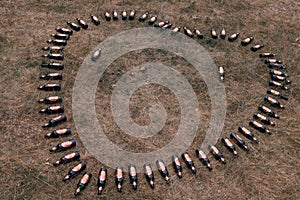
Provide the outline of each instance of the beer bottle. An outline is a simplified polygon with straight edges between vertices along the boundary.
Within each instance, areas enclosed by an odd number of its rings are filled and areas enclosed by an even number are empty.
[[[242,134],[247,138],[250,140],[255,141],[253,142],[259,143],[259,142],[252,132],[246,128],[242,126],[239,126],[238,129],[238,131]]]
[[[68,21],[67,23],[71,29],[72,29],[77,32],[80,31],[81,28],[79,28],[81,27],[76,24],[72,22]]]
[[[284,90],[288,90],[288,87],[284,85],[283,84],[276,81],[270,80],[269,82],[269,86],[273,86],[278,87]]]
[[[52,40],[48,40],[46,41],[47,43],[59,46],[66,46],[67,44],[67,40],[64,40],[54,39]]]
[[[152,16],[148,22],[148,25],[153,25],[157,19],[157,15],[153,15],[155,16]]]
[[[62,80],[62,73],[60,72],[56,73],[52,73],[44,74],[40,76],[40,79],[47,80]]]
[[[111,19],[111,17],[109,13],[107,12],[106,11],[104,15],[106,20],[106,21],[110,21]]]
[[[53,114],[57,114],[64,113],[64,106],[52,106],[48,107],[39,111],[39,113]]]
[[[49,51],[51,53],[59,53],[63,52],[64,48],[65,47],[57,46],[46,46],[48,47],[43,47],[42,50],[47,51]]]
[[[118,15],[116,10],[113,10],[112,16],[113,14],[113,20],[118,20]]]
[[[65,55],[61,54],[52,53],[54,54],[49,53],[51,54],[46,54],[41,56],[44,57],[55,60],[62,60],[60,61],[64,60],[64,56]]]
[[[264,47],[264,45],[262,44],[258,44],[256,45],[251,47],[250,50],[254,52],[255,52],[260,49]]]
[[[55,29],[58,33],[64,34],[73,35],[73,30],[61,27],[59,27]]]
[[[284,109],[286,107],[284,106],[280,103],[280,102],[273,98],[268,96],[265,96],[264,99],[266,101],[272,105],[278,108]]]
[[[269,134],[270,135],[272,134],[266,127],[254,120],[250,120],[249,125],[260,132]]]
[[[131,183],[134,190],[138,189],[137,188],[137,181],[138,183],[137,173],[135,165],[131,164],[130,164],[128,168],[129,173],[130,183]]]
[[[88,28],[88,24],[82,19],[81,18],[77,18],[77,20],[79,24],[82,28],[86,30]]]
[[[241,33],[235,33],[233,34],[228,37],[228,41],[232,42],[236,40],[240,34]]]
[[[203,39],[204,37],[202,33],[201,34],[200,30],[195,27],[194,28],[194,32],[196,36],[200,39]]]
[[[244,142],[240,136],[235,133],[232,133],[231,132],[230,137],[235,144],[236,142],[237,146],[238,146],[242,149],[246,151],[249,151],[249,149],[245,142]]]
[[[150,186],[153,190],[155,186],[154,183],[154,176],[152,168],[150,164],[144,164],[144,172],[146,179],[150,185]]]
[[[172,158],[173,167],[174,167],[176,173],[179,178],[182,178],[182,167],[178,156],[177,155],[173,155]]]
[[[173,32],[180,32],[181,28],[180,25],[179,27],[175,27],[173,30]]]
[[[265,60],[265,64],[272,63],[282,64],[283,62],[280,60],[279,60],[272,58],[268,58],[266,59]]]
[[[145,13],[139,17],[139,21],[142,22],[144,22],[147,18],[149,13],[147,12]]]
[[[203,151],[201,148],[198,148],[196,151],[196,153],[198,157],[198,158],[202,163],[202,164],[206,166],[209,170],[210,172],[212,169],[212,168],[210,164],[210,162],[207,156]]]
[[[275,54],[267,52],[265,53],[263,53],[259,54],[259,57],[262,58],[271,58],[275,57]]]
[[[212,144],[208,146],[209,149],[212,154],[215,158],[215,159],[219,161],[223,164],[225,165],[226,163],[225,159],[221,152],[219,151],[215,145]]]
[[[271,75],[275,75],[287,77],[289,76],[285,73],[281,71],[273,69],[271,69],[270,72]]]
[[[165,180],[168,185],[170,182],[169,173],[163,161],[164,160],[157,160],[156,163],[158,169],[161,175]]]
[[[165,24],[170,23],[167,21],[162,21],[160,22],[156,23],[155,22],[154,27],[162,28]]]
[[[70,162],[75,161],[79,159],[80,159],[80,155],[78,151],[75,151],[75,152],[68,154],[62,157],[57,161],[52,164],[55,166],[57,166],[61,164],[65,164]]]
[[[89,17],[91,17],[91,21],[95,24],[93,25],[97,25],[96,26],[100,25],[100,21],[96,16],[92,15]]]
[[[267,66],[270,68],[285,69],[286,69],[282,64],[274,63],[267,63]]]
[[[227,149],[235,155],[237,155],[237,152],[235,147],[229,139],[228,139],[225,135],[222,139],[223,144],[227,147]]]
[[[172,27],[172,24],[170,23],[166,23],[165,25],[160,28],[165,29],[167,29]],[[166,22],[168,22],[167,20]]]
[[[66,181],[77,176],[81,172],[86,169],[86,164],[83,162],[81,162],[68,171],[68,174],[64,176],[62,180],[63,180],[64,183]]]
[[[74,195],[77,196],[81,193],[82,190],[84,190],[90,181],[92,174],[89,172],[85,172],[83,176],[78,183],[77,186],[76,191],[75,189]]]
[[[64,64],[55,62],[50,62],[52,63],[43,63],[42,62],[41,67],[46,68],[58,70],[63,70],[64,68]]]
[[[65,151],[72,148],[76,146],[76,141],[73,139],[69,139],[71,140],[66,141],[56,145],[56,146],[51,148],[49,151],[52,152],[58,152]]]
[[[268,125],[275,126],[275,123],[273,122],[265,116],[261,114],[256,112],[253,116],[254,119],[258,119],[259,120],[263,123]]]
[[[71,134],[71,129],[67,128],[63,129],[61,129],[52,131],[52,132],[48,133],[43,137],[47,138],[58,138],[60,136],[67,136]]]
[[[221,81],[224,81],[225,74],[224,67],[223,66],[219,66],[218,68],[219,72],[219,74]]]
[[[60,91],[61,89],[61,84],[48,84],[44,85],[38,87],[39,90],[50,91]]]
[[[56,39],[67,40],[71,39],[70,38],[70,35],[66,34],[52,34],[50,35]]]
[[[218,37],[218,36],[215,30],[213,29],[211,29],[211,35],[213,39],[217,39]]]
[[[135,14],[135,10],[132,10],[129,15],[129,20],[134,20]]]
[[[63,115],[60,115],[54,118],[49,120],[48,123],[47,123],[42,126],[43,128],[52,127],[58,125],[58,124],[66,121],[67,119],[66,115],[65,114],[61,114]]]
[[[96,50],[93,54],[91,58],[93,61],[96,61],[100,55],[102,51],[102,49],[100,48]]]
[[[288,97],[275,90],[271,89],[268,89],[267,92],[267,94],[270,94],[275,96],[279,96],[281,99],[288,100]]]
[[[183,27],[184,31],[185,34],[189,37],[193,38],[194,36],[191,30],[190,31],[187,27]]]
[[[222,28],[220,32],[220,37],[221,39],[225,39],[226,36],[226,32],[224,28]]]
[[[98,195],[101,195],[104,188],[105,188],[107,176],[107,169],[104,167],[102,167],[99,172],[98,177],[97,185],[98,187]]]
[[[49,96],[51,97],[46,97],[42,99],[38,99],[40,100],[38,102],[40,103],[49,104],[62,103],[62,97],[60,96]]]
[[[117,167],[116,170],[116,176],[115,183],[116,181],[117,190],[118,192],[122,192],[122,185],[124,180],[123,175],[123,167]]]
[[[254,37],[249,37],[241,41],[241,45],[244,46],[245,46],[251,43],[254,39]]]
[[[287,77],[283,76],[275,75],[271,75],[271,79],[277,81],[285,81],[285,83],[289,84],[292,82],[289,80],[285,78]]]
[[[185,153],[182,153],[182,158],[187,166],[192,172],[193,173],[195,174],[196,173],[196,169],[193,161],[187,152],[183,152]]]
[[[258,108],[258,110],[268,115],[268,116],[273,117],[279,119],[280,118],[279,115],[277,115],[274,111],[267,107],[263,105],[260,105]]]
[[[127,13],[125,9],[124,9],[122,13],[122,20],[124,20],[124,22],[127,18]]]

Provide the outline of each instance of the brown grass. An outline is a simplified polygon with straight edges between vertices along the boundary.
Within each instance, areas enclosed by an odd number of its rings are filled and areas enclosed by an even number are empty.
[[[46,133],[40,126],[49,118],[36,112],[43,106],[36,103],[37,99],[46,96],[45,92],[37,92],[36,87],[45,82],[39,81],[38,75],[48,71],[40,68],[42,47],[47,45],[46,41],[57,26],[66,26],[65,22],[80,17],[89,22],[89,15],[102,13],[115,8],[119,10],[135,8],[139,15],[146,10],[158,14],[159,19],[167,19],[177,25],[193,27],[198,26],[208,37],[209,31],[213,26],[217,31],[225,27],[228,33],[241,32],[241,38],[253,35],[256,43],[263,43],[267,46],[263,51],[275,52],[288,68],[287,72],[293,82],[291,89],[287,93],[291,99],[286,104],[286,110],[278,111],[282,119],[276,120],[277,126],[271,129],[274,134],[270,136],[255,132],[261,142],[259,145],[249,144],[251,150],[248,154],[240,151],[240,157],[234,158],[220,143],[218,145],[229,163],[224,167],[210,157],[215,169],[210,173],[197,161],[193,152],[203,139],[202,133],[207,129],[208,120],[203,121],[204,127],[200,127],[196,138],[188,150],[194,159],[198,172],[195,177],[184,166],[184,178],[179,180],[169,165],[172,182],[168,187],[155,171],[157,188],[151,191],[143,176],[139,174],[140,182],[138,191],[132,191],[125,173],[124,193],[118,194],[114,184],[113,169],[109,169],[108,184],[101,199],[300,199],[299,170],[300,131],[299,65],[300,61],[299,43],[295,42],[300,30],[299,21],[300,3],[294,0],[264,1],[225,1],[221,0],[189,1],[129,1],[114,0],[110,1],[26,1],[0,1],[0,47],[1,83],[0,128],[1,132],[0,155],[0,199],[72,199],[78,177],[64,184],[60,179],[74,163],[55,168],[47,163],[57,160],[64,153],[50,154],[48,149],[63,139],[46,140],[42,137]],[[153,140],[136,140],[133,147],[126,144],[131,138],[125,134],[119,137],[120,131],[112,119],[109,102],[113,84],[131,67],[153,59],[162,62],[182,71],[192,85],[201,101],[199,108],[204,120],[209,118],[210,102],[205,85],[201,78],[186,61],[168,53],[159,51],[146,52],[140,51],[126,55],[114,62],[105,73],[98,87],[96,105],[98,117],[110,139],[125,149],[138,152],[149,151],[163,146],[172,138],[176,131],[179,113],[178,103],[174,95],[167,89],[153,85],[140,88],[132,98],[131,110],[133,119],[140,124],[148,124],[147,107],[158,101],[168,108],[169,120],[161,135],[153,137],[158,141],[156,145],[152,144]],[[237,43],[232,44],[218,39],[216,42],[208,38],[200,42],[212,53],[217,65],[226,65],[227,116],[223,134],[227,136],[241,124],[246,125],[261,102],[266,91],[269,71],[255,53],[250,52],[248,48],[243,48]],[[88,165],[87,169],[93,173],[92,182],[78,199],[96,199],[96,176],[102,164],[86,151],[78,138],[72,118],[71,107],[71,98],[72,88],[77,70],[88,52],[107,37],[131,28],[145,26],[137,21],[131,22],[113,22],[108,23],[101,19],[101,24],[98,28],[91,24],[89,29],[75,34],[71,39],[65,51],[66,56],[62,94],[64,98],[68,123],[59,127],[70,127],[79,144],[77,148]]]

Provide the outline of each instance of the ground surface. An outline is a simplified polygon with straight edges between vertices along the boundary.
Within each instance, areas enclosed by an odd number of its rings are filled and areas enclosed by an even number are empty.
[[[228,161],[228,165],[224,167],[211,158],[212,163],[216,168],[209,173],[196,159],[193,153],[203,138],[201,134],[207,129],[210,110],[210,102],[206,87],[200,76],[183,60],[165,52],[153,51],[139,51],[124,56],[112,64],[99,82],[96,105],[98,117],[108,137],[117,144],[125,149],[137,152],[151,151],[165,145],[176,132],[179,114],[178,102],[173,94],[165,88],[153,85],[142,87],[132,96],[131,109],[133,120],[142,125],[149,122],[147,107],[158,101],[168,108],[168,122],[161,134],[150,140],[135,140],[131,145],[127,145],[129,138],[119,130],[112,117],[108,100],[114,85],[124,72],[134,66],[150,60],[160,61],[182,71],[198,95],[199,102],[199,111],[203,116],[203,127],[199,128],[197,136],[188,150],[194,159],[199,172],[195,177],[184,168],[185,175],[182,181],[178,179],[169,165],[172,182],[168,187],[155,171],[157,187],[154,191],[150,189],[140,174],[140,188],[136,191],[131,190],[128,182],[127,173],[122,195],[116,192],[113,178],[113,170],[109,169],[108,184],[101,198],[96,195],[96,176],[102,164],[86,151],[80,141],[77,148],[83,154],[82,159],[87,162],[89,171],[93,173],[92,183],[78,199],[261,199],[300,199],[300,164],[299,160],[300,140],[300,99],[299,95],[300,77],[300,47],[296,40],[300,35],[300,2],[295,0],[261,1],[218,1],[212,0],[198,1],[113,1],[26,1],[0,1],[0,48],[1,82],[0,129],[1,133],[0,152],[0,199],[72,199],[75,185],[79,177],[66,183],[61,182],[61,178],[73,164],[55,168],[45,163],[54,161],[63,154],[50,154],[48,149],[64,139],[46,140],[42,136],[47,132],[40,127],[50,117],[42,116],[36,112],[44,106],[36,103],[37,99],[46,96],[44,92],[37,92],[36,87],[42,83],[37,76],[46,71],[40,68],[42,47],[47,45],[46,41],[58,26],[65,26],[66,21],[81,17],[89,21],[89,14],[98,15],[106,10],[135,8],[139,15],[147,10],[158,15],[159,19],[167,19],[177,25],[192,27],[197,26],[207,35],[213,26],[217,31],[224,27],[229,33],[240,32],[242,37],[253,35],[258,43],[263,42],[266,46],[265,51],[275,52],[288,68],[287,72],[293,82],[289,91],[290,101],[284,102],[286,110],[276,110],[281,116],[281,120],[276,120],[277,126],[271,129],[274,134],[270,136],[255,132],[261,142],[259,145],[249,144],[251,151],[247,154],[240,150],[240,156],[235,158],[219,143],[220,147]],[[227,118],[222,135],[227,135],[241,124],[246,125],[263,99],[269,78],[268,70],[255,53],[250,52],[248,48],[242,48],[238,43],[230,44],[219,39],[215,41],[207,38],[201,42],[215,59],[217,65],[226,65]],[[64,103],[69,120],[65,126],[72,127],[74,138],[79,141],[72,118],[71,105],[71,92],[77,70],[88,52],[107,37],[125,30],[146,25],[138,22],[123,22],[104,22],[98,27],[92,26],[86,31],[82,31],[71,38],[70,42],[65,51],[66,57],[63,86]]]

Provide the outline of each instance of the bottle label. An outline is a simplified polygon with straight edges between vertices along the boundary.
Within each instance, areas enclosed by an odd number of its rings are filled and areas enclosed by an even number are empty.
[[[49,97],[48,100],[50,101],[54,101],[59,99],[59,97],[57,96],[53,96],[55,97]]]
[[[134,167],[130,167],[130,175],[132,176],[136,176],[137,175],[136,170]]]
[[[203,159],[207,158],[206,157],[206,154],[201,150],[199,152],[199,157]]]
[[[121,169],[117,169],[117,172],[116,177],[118,178],[122,178],[123,177],[123,173]]]
[[[59,76],[59,73],[52,73],[48,74],[48,76],[52,77]]]
[[[257,117],[262,120],[266,120],[267,118],[264,116],[260,114],[257,114]]]
[[[106,179],[106,173],[103,169],[100,174],[100,176],[99,180],[101,181],[105,181]]]
[[[261,128],[263,126],[261,124],[255,121],[253,121],[253,124],[256,126]]]
[[[56,84],[48,84],[45,86],[50,87],[54,87],[58,85]]]
[[[56,130],[56,133],[60,135],[61,134],[63,134],[67,132],[67,129],[59,129],[61,130]]]
[[[80,181],[80,183],[85,184],[89,181],[90,176],[87,174],[85,174]]]
[[[271,109],[268,108],[264,106],[261,108],[266,112],[272,112]]]
[[[271,89],[271,91],[270,89],[271,93],[275,95],[279,95],[280,93],[277,91]]]
[[[237,135],[236,134],[236,138],[241,141],[243,140]]]
[[[186,161],[191,162],[192,161],[188,154],[184,154],[184,157]]]
[[[53,106],[48,108],[50,109],[48,110],[55,111],[60,109],[60,106]]]
[[[158,164],[161,170],[161,171],[165,171],[166,169],[165,165],[161,162],[158,163]]]
[[[219,150],[214,146],[211,147],[212,151],[216,154],[219,154]]]
[[[77,172],[81,170],[82,168],[82,163],[79,164],[72,169],[73,172]]]
[[[225,140],[225,143],[229,146],[233,146],[233,145],[227,137]]]
[[[58,117],[52,119],[53,121],[58,120],[61,118],[62,118],[62,116],[58,116]]]
[[[179,160],[177,156],[174,160],[175,164],[179,166],[181,165]]]
[[[71,146],[73,142],[71,141],[68,141],[61,143],[61,146],[64,148],[70,147]]]
[[[249,134],[251,133],[249,130],[244,127],[242,129],[244,133]],[[259,116],[261,114],[256,115]]]
[[[74,158],[76,155],[75,151],[74,153],[69,154],[64,157],[64,158],[68,160]]]
[[[145,169],[146,173],[145,171],[146,175],[151,176],[152,174],[152,169],[148,166],[146,166]]]

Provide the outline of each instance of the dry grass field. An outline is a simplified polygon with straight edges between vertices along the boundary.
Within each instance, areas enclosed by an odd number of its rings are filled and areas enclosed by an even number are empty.
[[[300,2],[295,0],[262,1],[258,0],[233,1],[217,0],[128,1],[124,0],[65,1],[61,0],[49,1],[1,0],[0,5],[0,95],[1,99],[0,110],[0,199],[74,199],[73,192],[81,175],[65,183],[60,180],[75,163],[71,163],[57,167],[47,164],[53,162],[66,153],[49,153],[49,148],[65,139],[45,139],[44,134],[48,132],[40,126],[50,118],[37,112],[46,106],[37,103],[38,98],[46,97],[48,93],[36,90],[37,86],[47,82],[39,80],[39,75],[51,71],[38,66],[42,63],[41,54],[46,53],[41,50],[57,27],[67,27],[66,21],[74,21],[79,16],[89,23],[89,28],[74,34],[65,49],[65,68],[61,94],[64,98],[64,104],[68,121],[57,128],[69,127],[78,143],[76,149],[81,152],[82,158],[87,164],[87,170],[92,172],[93,176],[91,182],[78,199],[257,199],[300,199],[300,64]],[[180,111],[175,95],[165,88],[157,85],[149,85],[139,88],[132,97],[130,110],[133,120],[140,125],[149,124],[148,108],[154,103],[159,102],[168,108],[168,119],[166,125],[160,134],[150,139],[135,139],[123,133],[113,120],[110,103],[113,86],[124,73],[134,66],[151,61],[161,62],[178,70],[187,78],[197,95],[203,126],[199,127],[197,135],[189,149],[198,171],[196,175],[191,174],[184,165],[184,178],[178,179],[171,166],[168,166],[172,182],[167,186],[156,170],[156,188],[151,190],[142,174],[139,174],[139,187],[137,191],[132,190],[126,172],[123,193],[116,192],[114,177],[114,169],[108,168],[108,182],[102,196],[98,196],[96,183],[99,170],[103,164],[92,156],[81,143],[72,118],[72,89],[77,71],[87,54],[99,43],[107,38],[124,30],[147,26],[137,20],[131,21],[105,22],[102,13],[116,9],[121,12],[124,8],[128,10],[134,8],[139,16],[146,11],[158,15],[158,20],[168,20],[178,26],[199,27],[205,35],[205,39],[198,42],[210,52],[217,65],[223,65],[227,68],[225,84],[227,99],[227,114],[222,136],[227,136],[241,125],[247,126],[250,119],[265,95],[270,77],[268,68],[258,56],[260,52],[268,51],[276,53],[278,58],[283,61],[292,82],[289,91],[282,91],[290,97],[288,101],[280,100],[286,106],[285,110],[273,109],[282,117],[276,123],[275,127],[268,127],[273,132],[272,136],[252,130],[260,141],[260,145],[249,142],[250,152],[246,153],[239,149],[240,156],[235,158],[219,141],[217,145],[224,154],[228,164],[224,166],[208,155],[215,169],[210,172],[197,160],[194,152],[203,139],[208,126],[210,114],[210,101],[206,86],[203,80],[187,61],[168,52],[148,49],[129,53],[112,63],[101,78],[96,95],[96,106],[97,116],[108,138],[124,149],[136,152],[148,152],[164,146],[172,139],[178,127]],[[250,36],[256,37],[253,43],[263,43],[265,48],[255,53],[251,52],[248,47],[242,47],[239,42],[231,43],[222,39],[212,40],[209,34],[210,29],[215,28],[218,32],[224,27],[228,33],[240,32],[240,39]],[[101,25],[97,27],[90,22],[90,14],[100,16]],[[128,141],[133,141],[131,146]]]

